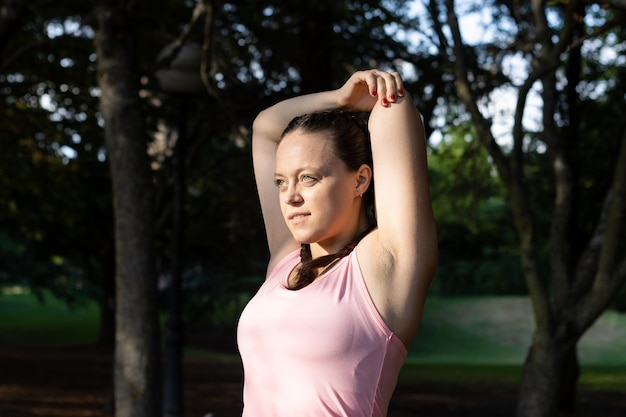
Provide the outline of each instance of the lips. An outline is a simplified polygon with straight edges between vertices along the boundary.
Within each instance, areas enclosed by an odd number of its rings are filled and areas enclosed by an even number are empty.
[[[288,220],[293,222],[296,223],[302,221],[302,220],[310,215],[309,213],[293,213],[288,216]]]

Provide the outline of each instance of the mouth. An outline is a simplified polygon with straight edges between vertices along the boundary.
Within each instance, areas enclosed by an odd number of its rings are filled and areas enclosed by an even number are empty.
[[[296,223],[302,220],[310,214],[307,213],[293,213],[288,216],[288,220]]]

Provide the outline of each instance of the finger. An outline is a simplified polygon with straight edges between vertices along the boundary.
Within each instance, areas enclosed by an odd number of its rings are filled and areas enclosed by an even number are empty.
[[[396,92],[397,90],[398,97],[400,97],[404,96],[404,87],[402,79],[399,73],[397,72],[393,72],[392,75],[394,76],[396,87]]]
[[[395,102],[399,95],[397,85],[397,78],[400,76],[396,73],[392,73],[380,71],[377,72],[378,82],[379,96],[381,99],[381,104],[384,106],[388,106],[390,103]]]
[[[395,102],[400,95],[398,85],[398,81],[400,81],[400,85],[402,85],[400,75],[396,72],[386,72],[384,75],[386,86],[386,95],[388,102],[392,103]]]
[[[364,80],[368,88],[369,94],[375,98],[378,94],[378,87],[377,78],[378,78],[375,72],[373,71],[364,71],[362,76],[363,82]]]
[[[377,84],[378,96],[380,99],[381,104],[385,107],[389,105],[388,92],[387,85],[387,81],[383,73],[379,73],[377,76]]]

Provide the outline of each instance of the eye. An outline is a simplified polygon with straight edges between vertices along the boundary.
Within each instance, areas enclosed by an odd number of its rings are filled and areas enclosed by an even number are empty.
[[[279,178],[278,178],[274,180],[275,185],[279,188],[285,188],[287,183],[286,180]]]
[[[305,184],[312,184],[316,182],[317,180],[316,178],[309,175],[303,175],[300,177],[300,181]]]

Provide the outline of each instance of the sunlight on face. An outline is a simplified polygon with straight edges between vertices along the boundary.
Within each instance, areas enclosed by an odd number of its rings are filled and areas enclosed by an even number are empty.
[[[332,248],[336,246],[343,247],[346,240],[350,240],[358,224],[360,205],[357,200],[359,195],[356,174],[349,171],[344,162],[334,155],[332,142],[321,133],[307,133],[297,130],[286,135],[278,146],[276,157],[276,167],[275,182],[279,189],[281,210],[288,227],[296,240],[302,243],[317,243],[324,247]]]

